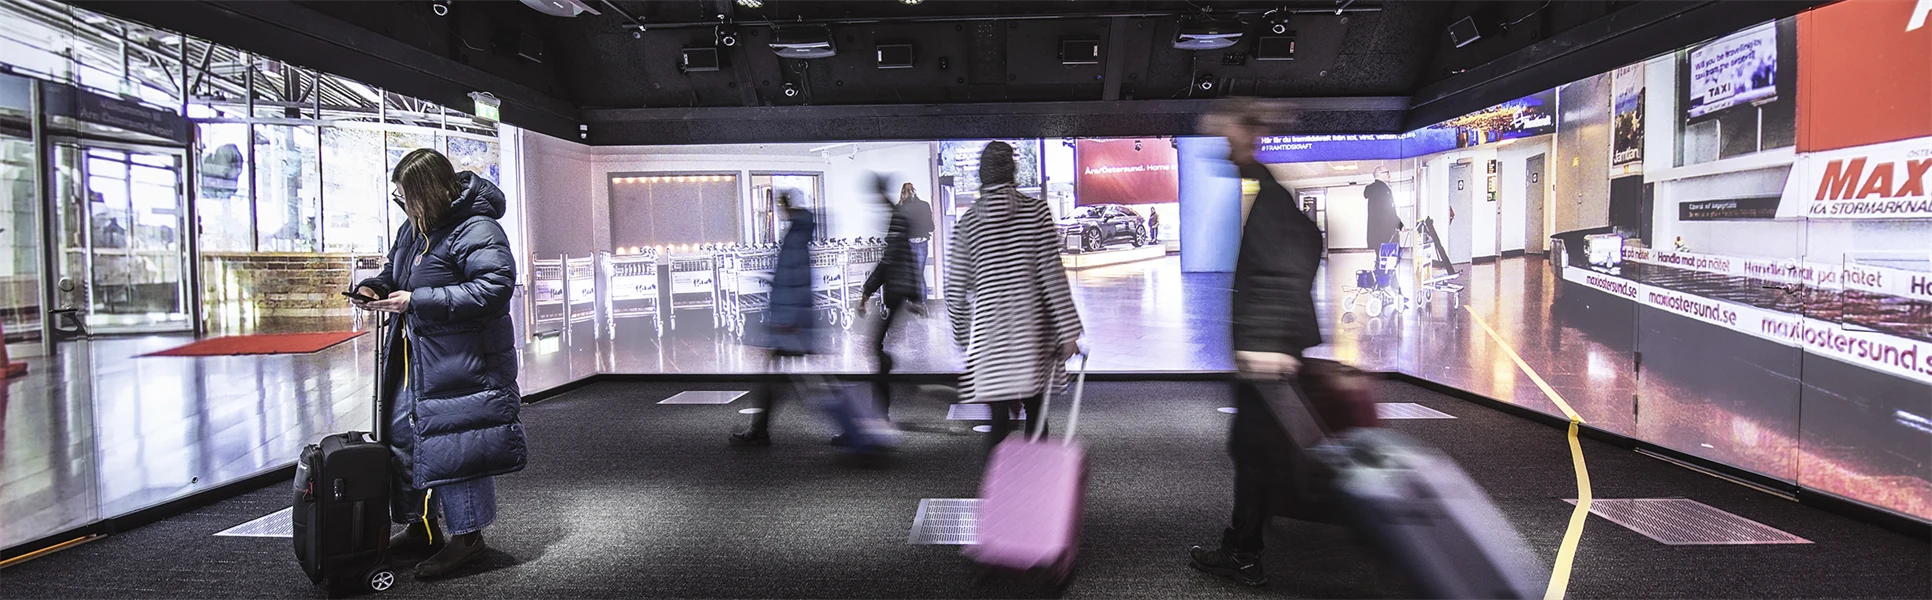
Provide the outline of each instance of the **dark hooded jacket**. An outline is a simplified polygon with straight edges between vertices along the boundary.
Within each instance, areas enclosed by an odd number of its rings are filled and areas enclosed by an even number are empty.
[[[810,251],[815,228],[815,216],[809,210],[793,209],[789,217],[789,228],[782,239],[774,267],[763,346],[785,355],[807,355],[817,350],[813,287],[814,276]]]
[[[521,399],[516,379],[518,367],[510,309],[516,267],[506,234],[497,221],[505,212],[506,198],[489,180],[465,171],[456,175],[460,191],[444,221],[426,234],[407,221],[399,230],[383,272],[360,283],[384,295],[400,289],[412,292],[408,310],[392,321],[387,342],[384,399],[390,415],[386,437],[399,459],[398,484],[414,491],[522,470],[526,460],[525,436],[518,417]]]

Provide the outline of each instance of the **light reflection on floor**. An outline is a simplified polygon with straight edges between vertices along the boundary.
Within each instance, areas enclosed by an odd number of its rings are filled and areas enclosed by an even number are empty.
[[[1806,360],[1804,387],[1739,386],[1739,378],[1692,377],[1670,369],[1648,370],[1640,387],[1632,355],[1639,337],[1630,305],[1554,307],[1555,280],[1539,256],[1466,267],[1464,311],[1439,303],[1426,309],[1410,306],[1373,319],[1348,319],[1337,305],[1372,254],[1334,254],[1316,294],[1327,343],[1309,354],[1342,360],[1372,371],[1401,371],[1538,410],[1557,412],[1545,396],[1469,319],[1470,310],[1482,317],[1591,424],[1716,460],[1932,516],[1932,459],[1872,447],[1863,437],[1870,428],[1832,421],[1860,410],[1857,396],[1831,384],[1810,385],[1813,375],[1842,367]],[[367,336],[315,354],[254,357],[134,358],[190,341],[180,337],[119,338],[65,345],[59,360],[30,359],[31,375],[7,383],[0,411],[0,546],[11,546],[285,465],[305,443],[332,432],[367,427],[373,345]],[[1170,259],[1091,269],[1073,275],[1096,371],[1223,371],[1229,369],[1228,273],[1182,273]],[[660,344],[642,323],[619,323],[615,340],[597,340],[584,330],[585,343],[542,355],[525,348],[520,386],[529,393],[599,373],[752,373],[764,367],[759,353],[711,332],[671,331]],[[891,342],[905,372],[954,372],[961,367],[937,302],[932,316],[915,320]],[[840,331],[828,339],[828,353],[809,361],[815,371],[859,373],[873,368],[862,336]],[[1760,367],[1733,361],[1692,366],[1734,373]],[[1932,395],[1918,389],[1926,404],[1914,414],[1932,413]]]

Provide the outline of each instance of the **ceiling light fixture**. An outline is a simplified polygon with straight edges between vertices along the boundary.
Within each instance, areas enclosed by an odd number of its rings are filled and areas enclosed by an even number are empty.
[[[925,0],[900,0],[902,4],[909,5],[916,5],[920,4]]]
[[[744,8],[753,9],[763,8],[763,4],[762,0],[736,0],[736,4]]]
[[[450,8],[450,0],[431,0],[431,10],[435,15],[440,17],[448,15]]]

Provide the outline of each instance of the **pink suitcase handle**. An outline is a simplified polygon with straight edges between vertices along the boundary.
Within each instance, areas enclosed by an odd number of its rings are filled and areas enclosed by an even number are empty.
[[[1073,394],[1067,430],[1062,445],[1070,445],[1073,441],[1078,423],[1078,417],[1082,401],[1087,373],[1087,364],[1090,354],[1089,350],[1083,349],[1080,354],[1080,362]],[[1040,411],[1041,417],[1039,420],[1042,425],[1030,434],[1029,442],[1038,442],[1043,436],[1051,398],[1053,394],[1049,393],[1043,396]]]

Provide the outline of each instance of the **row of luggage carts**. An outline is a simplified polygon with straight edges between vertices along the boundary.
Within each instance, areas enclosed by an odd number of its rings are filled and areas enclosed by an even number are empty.
[[[705,311],[712,325],[742,339],[768,309],[778,249],[773,245],[715,244],[668,251],[648,247],[622,254],[600,252],[584,257],[540,258],[533,260],[533,293],[534,336],[562,332],[568,342],[570,324],[597,322],[597,337],[616,337],[618,321],[648,320],[654,335],[661,338],[666,330],[677,330],[692,311]],[[884,247],[882,239],[831,239],[811,247],[814,309],[825,323],[848,329],[854,324],[864,282],[879,263]]]

